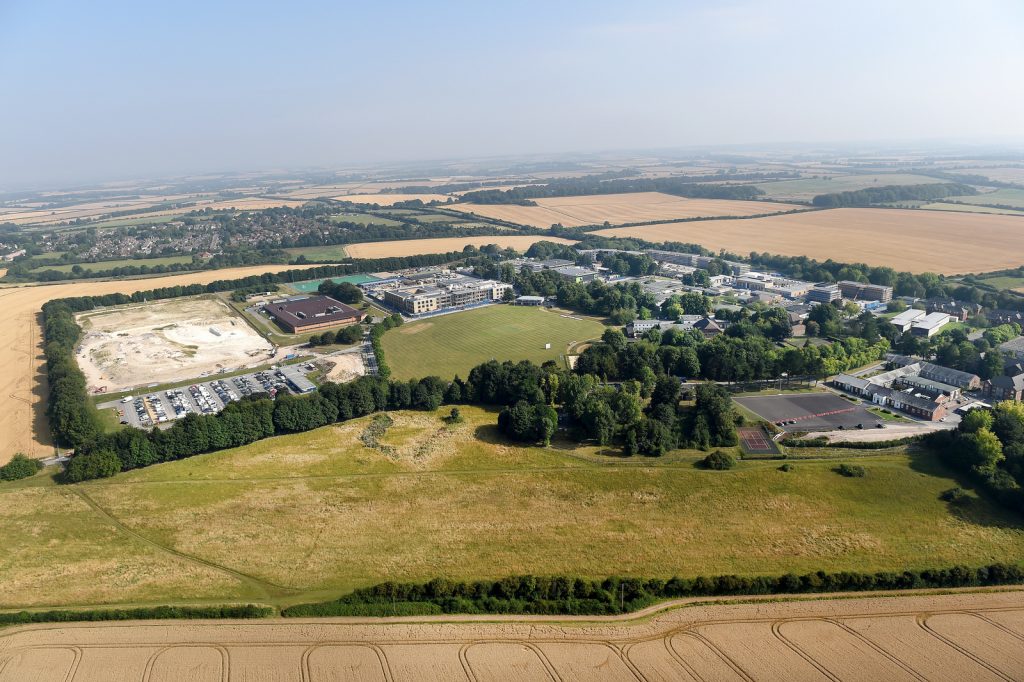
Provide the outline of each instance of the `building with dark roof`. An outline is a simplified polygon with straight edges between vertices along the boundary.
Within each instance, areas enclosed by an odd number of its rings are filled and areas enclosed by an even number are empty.
[[[842,297],[851,300],[864,300],[888,302],[892,300],[893,290],[891,286],[878,285],[846,280],[838,282]]]
[[[264,310],[286,331],[294,334],[357,323],[362,320],[364,314],[356,309],[327,296],[313,296],[309,298],[276,300],[265,306]]]
[[[998,401],[1006,400],[1021,401],[1024,396],[1024,372],[1013,376],[1007,375],[998,376],[986,381],[984,385],[984,392],[987,398]]]

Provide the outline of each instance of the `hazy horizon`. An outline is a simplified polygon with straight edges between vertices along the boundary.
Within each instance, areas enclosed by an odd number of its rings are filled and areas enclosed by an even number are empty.
[[[788,144],[867,146],[915,141],[1020,144],[1024,137],[1024,93],[1014,86],[1024,68],[1024,6],[1007,0],[883,3],[878,1],[830,3],[751,0],[720,3],[606,2],[521,3],[512,8],[448,2],[442,9],[403,2],[341,8],[329,3],[228,3],[216,8],[188,1],[164,8],[115,2],[89,4],[8,2],[0,4],[0,74],[13,99],[0,113],[0,186],[68,183],[213,172],[325,168],[452,159]]]

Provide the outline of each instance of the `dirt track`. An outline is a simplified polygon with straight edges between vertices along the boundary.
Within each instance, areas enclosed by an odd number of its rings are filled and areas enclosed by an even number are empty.
[[[295,268],[287,265],[269,265],[199,272],[176,276],[116,281],[86,281],[55,285],[0,288],[0,304],[5,312],[4,324],[0,326],[0,464],[6,463],[15,452],[19,451],[40,458],[53,453],[41,400],[45,392],[41,335],[38,319],[42,304],[53,298],[135,291],[180,284],[203,283]]]
[[[242,621],[151,622],[26,626],[0,634],[0,682],[58,680],[69,682],[156,680],[395,680],[871,680],[1024,680],[1024,591],[998,592],[706,605],[666,611],[648,620],[569,620],[500,618],[476,619],[452,617],[446,621],[365,619]]]

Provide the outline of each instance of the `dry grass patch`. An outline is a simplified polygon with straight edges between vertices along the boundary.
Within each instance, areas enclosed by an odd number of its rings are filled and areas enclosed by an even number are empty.
[[[843,262],[858,262],[921,273],[957,274],[992,271],[1020,266],[1024,257],[1024,219],[1016,216],[890,209],[854,209],[850,208],[748,219],[664,224],[599,230],[596,234],[621,237],[637,237],[652,241],[676,241],[697,243],[713,250],[725,249],[731,252],[745,254],[755,251],[794,256],[807,256],[821,260],[830,258]]]
[[[490,244],[495,244],[503,248],[512,248],[522,252],[538,241],[548,241],[567,244],[575,243],[571,240],[547,236],[499,235],[493,236],[423,239],[362,243],[346,245],[344,250],[351,258],[379,258],[460,251],[467,245],[481,247]]]
[[[570,228],[607,223],[616,224],[701,217],[742,216],[774,213],[792,210],[801,206],[772,202],[686,198],[655,192],[634,193],[548,198],[536,199],[537,206],[523,206],[507,204],[456,204],[447,208],[515,223],[545,228],[557,223]]]

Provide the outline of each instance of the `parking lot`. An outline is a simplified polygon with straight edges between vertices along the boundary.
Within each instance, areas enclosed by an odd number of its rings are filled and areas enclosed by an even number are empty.
[[[298,365],[285,366],[227,378],[208,378],[201,382],[160,391],[142,392],[116,400],[98,404],[99,409],[116,409],[120,423],[144,429],[168,425],[190,413],[206,415],[219,413],[227,404],[252,394],[265,393],[273,397],[279,394],[298,394],[310,392],[316,388],[305,376],[315,368],[310,363]]]
[[[856,404],[830,393],[808,393],[734,398],[737,403],[766,420],[790,432],[828,431],[840,429],[875,428],[882,423],[880,419],[866,410],[862,405]]]

